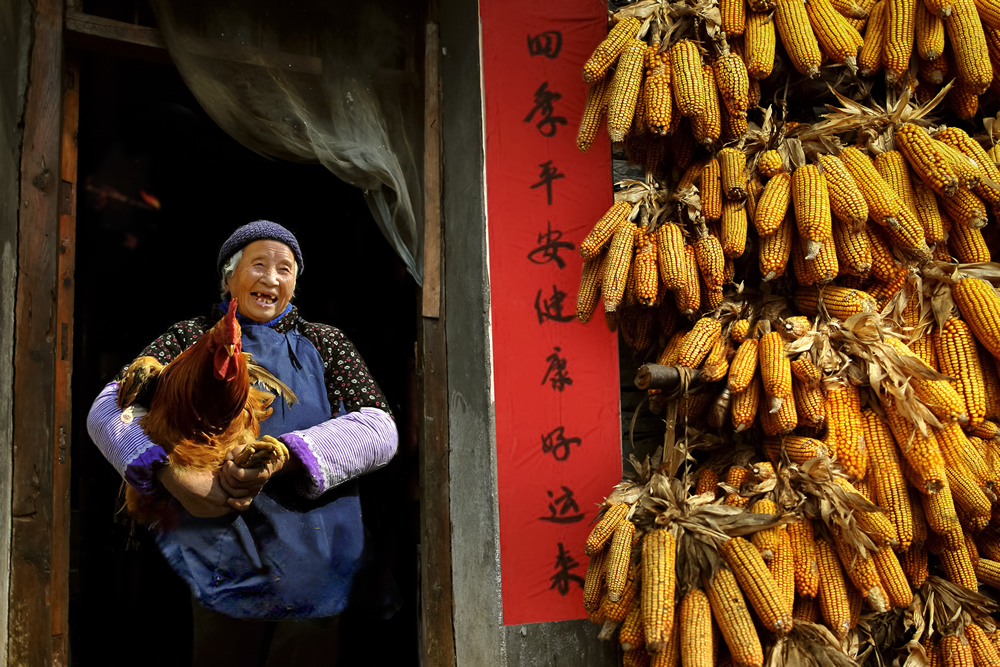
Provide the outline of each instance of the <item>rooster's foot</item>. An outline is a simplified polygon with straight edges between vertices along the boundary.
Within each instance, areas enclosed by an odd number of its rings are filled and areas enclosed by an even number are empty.
[[[289,454],[287,447],[281,442],[271,436],[264,436],[259,440],[249,444],[233,459],[236,465],[243,468],[253,468],[266,466],[279,461],[283,462],[288,460]]]

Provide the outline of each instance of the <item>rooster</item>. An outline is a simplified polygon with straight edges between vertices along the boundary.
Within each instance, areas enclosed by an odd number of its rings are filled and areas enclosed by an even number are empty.
[[[147,409],[139,421],[148,437],[167,451],[170,464],[192,470],[216,470],[223,464],[229,451],[241,445],[246,445],[233,461],[244,468],[263,466],[289,457],[284,444],[270,436],[259,438],[260,422],[270,417],[274,393],[284,397],[289,406],[298,401],[290,389],[265,369],[253,362],[250,354],[242,352],[241,328],[236,318],[237,300],[233,297],[226,315],[198,340],[165,366],[152,357],[140,357],[129,366],[119,387],[117,398],[119,409],[135,413],[139,405]],[[163,504],[128,487],[126,491],[126,507],[135,520],[146,523],[156,520],[164,510]],[[257,388],[260,383],[275,393]]]

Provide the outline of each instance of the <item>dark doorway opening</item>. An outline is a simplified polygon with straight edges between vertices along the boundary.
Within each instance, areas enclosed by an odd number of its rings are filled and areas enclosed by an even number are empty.
[[[73,407],[74,414],[70,602],[71,656],[75,664],[184,666],[190,661],[190,599],[186,588],[165,564],[148,535],[117,515],[121,480],[87,436],[86,417],[92,400],[117,371],[173,323],[207,312],[220,298],[215,264],[218,248],[237,225],[262,218],[280,222],[296,233],[304,252],[304,268],[295,301],[305,319],[339,326],[357,347],[391,404],[400,432],[399,454],[389,466],[362,480],[362,503],[372,539],[373,571],[386,591],[394,581],[402,606],[390,619],[378,618],[360,607],[347,612],[341,622],[341,665],[361,664],[375,646],[385,664],[418,664],[417,551],[419,521],[416,443],[413,433],[417,287],[374,224],[361,192],[319,166],[270,161],[243,147],[222,132],[199,107],[172,66],[97,54],[82,54],[81,65]]]

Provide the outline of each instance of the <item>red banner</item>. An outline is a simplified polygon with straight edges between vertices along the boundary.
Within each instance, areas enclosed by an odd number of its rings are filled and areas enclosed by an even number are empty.
[[[605,135],[584,155],[576,148],[576,133],[588,90],[581,77],[582,65],[606,34],[605,0],[550,0],[546,2],[481,0],[486,142],[486,171],[503,607],[504,625],[585,618],[581,595],[588,562],[583,546],[599,503],[621,476],[619,379],[616,335],[609,332],[599,312],[587,326],[575,320],[576,297],[582,265],[576,246],[612,203],[610,149]]]

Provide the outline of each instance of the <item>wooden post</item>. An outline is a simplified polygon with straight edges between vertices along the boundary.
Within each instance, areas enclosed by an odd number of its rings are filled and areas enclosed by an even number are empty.
[[[64,72],[61,172],[59,207],[59,239],[57,263],[58,284],[56,298],[57,304],[54,455],[52,549],[52,613],[53,666],[69,665],[69,637],[68,618],[70,550],[70,508],[72,408],[73,321],[74,303],[77,159],[77,133],[79,122],[79,65],[75,58],[67,58]]]
[[[34,3],[33,38],[29,64],[29,81],[25,105],[19,217],[18,276],[15,307],[14,401],[11,577],[8,630],[8,663],[17,666],[53,665],[52,585],[53,545],[54,406],[58,318],[56,310],[57,278],[57,252],[59,233],[60,157],[63,89],[62,62],[63,0],[38,0]]]
[[[447,667],[455,664],[449,476],[449,417],[445,316],[441,286],[443,255],[441,236],[441,132],[439,59],[440,47],[437,23],[428,23],[426,29],[425,62],[425,93],[424,182],[425,222],[424,279],[422,289],[422,325],[420,330],[419,355],[423,418],[420,430],[421,542],[420,580],[422,664]]]

